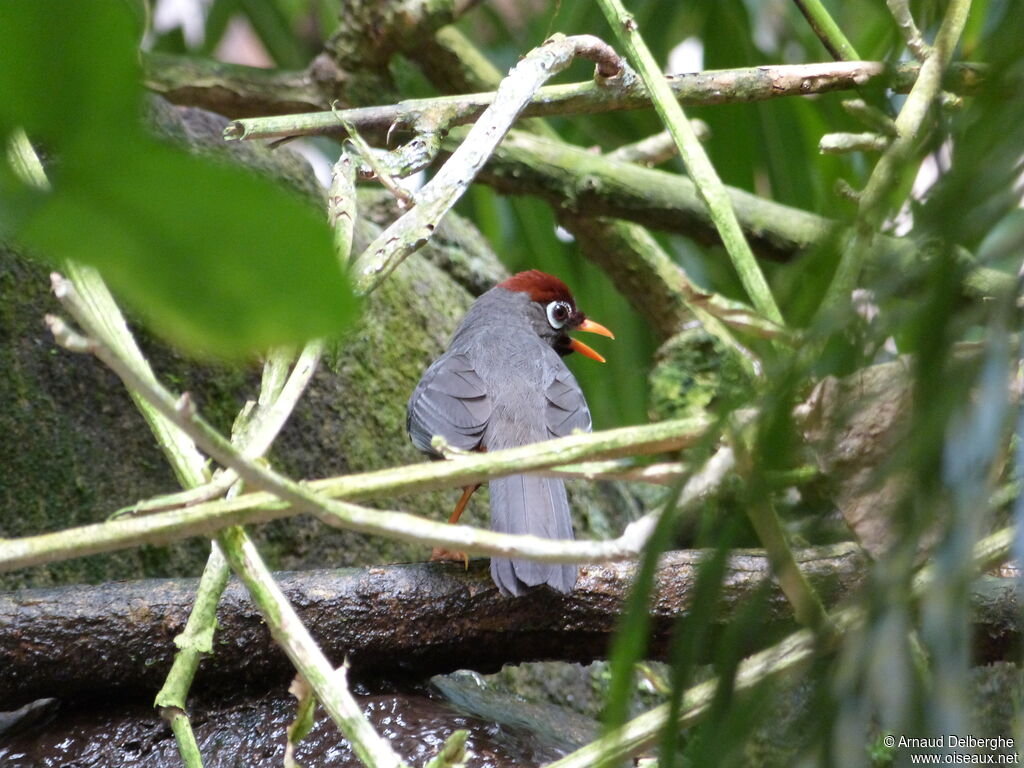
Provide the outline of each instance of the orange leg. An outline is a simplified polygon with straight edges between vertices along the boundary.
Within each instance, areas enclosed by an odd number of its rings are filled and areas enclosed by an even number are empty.
[[[466,486],[449,520],[450,525],[457,523],[460,517],[473,494],[480,486],[480,483],[475,485]]]
[[[437,547],[432,550],[431,561],[445,561],[449,560],[458,561],[462,561],[468,570],[469,559],[467,553],[449,550]],[[473,494],[481,485],[477,484],[465,487],[462,495],[457,503],[453,512],[449,519],[449,524],[456,524]]]

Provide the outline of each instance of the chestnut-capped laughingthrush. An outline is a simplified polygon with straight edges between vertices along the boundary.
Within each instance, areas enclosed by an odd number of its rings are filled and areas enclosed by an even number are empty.
[[[559,279],[534,269],[516,274],[480,296],[469,309],[445,353],[427,369],[409,400],[407,426],[414,445],[422,452],[439,459],[430,442],[438,434],[454,449],[486,451],[516,447],[591,429],[591,417],[581,389],[561,358],[574,350],[603,363],[604,359],[588,346],[568,335],[571,330],[589,331],[614,338],[612,333],[579,311],[567,286]],[[574,538],[564,482],[557,478],[517,475],[490,480],[491,528],[498,532],[533,535],[555,539]],[[546,584],[562,593],[571,591],[577,579],[577,567],[492,557],[490,569],[493,580],[503,594],[520,595],[527,587]],[[467,487],[450,520],[455,523],[476,486]]]

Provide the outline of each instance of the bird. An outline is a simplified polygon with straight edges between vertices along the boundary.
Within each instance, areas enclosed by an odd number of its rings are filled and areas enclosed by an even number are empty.
[[[449,447],[462,451],[493,451],[521,446],[592,429],[591,415],[580,386],[562,359],[573,351],[603,363],[605,359],[588,345],[568,335],[570,331],[588,331],[614,339],[614,334],[579,310],[567,285],[559,278],[535,269],[517,273],[485,292],[470,306],[445,352],[427,368],[408,401],[407,428],[415,448],[434,459],[444,458],[433,445],[433,437],[440,436]],[[515,475],[490,480],[491,529],[497,532],[534,535],[552,539],[573,540],[573,530],[565,486],[561,479],[531,475]],[[561,593],[569,593],[577,582],[577,566],[495,557],[489,562],[492,579],[502,595],[519,596],[531,587],[544,584]],[[455,524],[477,485],[467,486],[449,521]],[[446,559],[459,554],[435,550],[434,559]]]

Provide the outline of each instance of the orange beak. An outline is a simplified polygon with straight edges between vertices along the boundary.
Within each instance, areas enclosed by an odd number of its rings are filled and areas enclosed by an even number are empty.
[[[586,344],[572,337],[569,345],[570,349],[601,363],[605,363],[605,358]],[[575,330],[590,332],[605,336],[614,339],[615,337],[611,331],[602,325],[591,320],[587,319]]]

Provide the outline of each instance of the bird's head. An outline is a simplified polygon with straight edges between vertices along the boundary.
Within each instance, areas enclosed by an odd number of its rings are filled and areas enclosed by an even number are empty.
[[[574,351],[601,362],[605,362],[605,358],[583,342],[569,336],[568,332],[578,330],[596,333],[614,339],[614,334],[602,325],[587,318],[583,312],[577,309],[575,302],[566,284],[556,277],[538,270],[519,272],[498,285],[509,291],[526,293],[530,298],[530,321],[537,333],[554,348],[557,353],[564,356]]]

